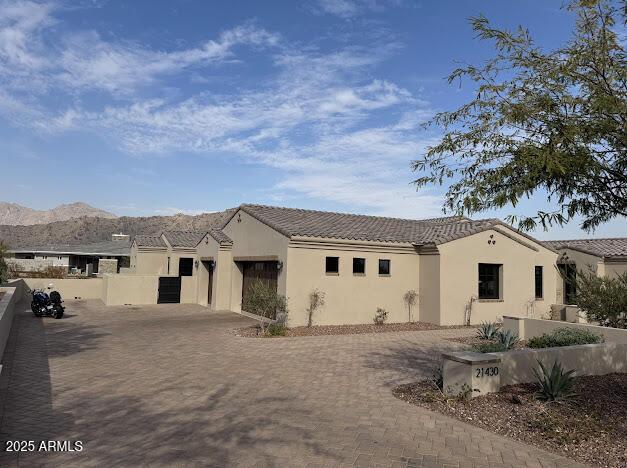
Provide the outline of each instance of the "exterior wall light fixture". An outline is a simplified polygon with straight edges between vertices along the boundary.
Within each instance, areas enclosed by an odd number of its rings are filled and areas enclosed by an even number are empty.
[[[283,263],[280,259],[277,263],[277,270],[280,271],[283,269]]]

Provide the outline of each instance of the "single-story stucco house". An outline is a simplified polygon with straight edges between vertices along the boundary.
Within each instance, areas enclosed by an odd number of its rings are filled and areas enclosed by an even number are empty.
[[[26,246],[9,250],[9,262],[15,265],[16,269],[23,272],[35,271],[50,267],[61,267],[72,273],[87,275],[99,273],[118,273],[120,269],[129,267],[131,246],[130,236],[123,234],[113,234],[110,241],[69,245],[57,244],[52,244],[40,246]]]
[[[606,276],[614,278],[627,272],[627,237],[621,238],[609,238],[564,240],[544,241],[545,245],[558,252],[559,256],[557,262],[561,275],[558,285],[558,302],[565,304],[573,304],[576,291],[576,279],[577,271],[586,270],[592,271],[599,277]]]
[[[131,270],[137,275],[160,275],[157,302],[192,302],[209,305],[214,309],[240,311],[243,297],[252,281],[260,279],[272,285],[288,298],[290,326],[306,325],[309,294],[316,289],[325,293],[325,304],[314,316],[314,324],[344,324],[371,323],[378,307],[387,309],[389,322],[405,322],[410,317],[402,296],[411,289],[419,293],[419,302],[413,309],[411,319],[446,325],[493,320],[503,315],[549,315],[551,304],[556,303],[558,275],[555,267],[558,255],[551,247],[495,219],[477,220],[460,217],[413,220],[245,204],[235,209],[222,228],[204,232],[188,231],[165,232],[158,236],[135,236],[131,250]]]

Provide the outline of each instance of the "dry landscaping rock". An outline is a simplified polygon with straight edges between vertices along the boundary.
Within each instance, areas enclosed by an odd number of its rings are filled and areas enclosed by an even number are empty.
[[[522,384],[504,387],[500,392],[465,400],[454,398],[446,398],[431,381],[423,381],[402,385],[393,390],[394,395],[403,400],[453,417],[484,429],[555,452],[584,463],[605,467],[627,467],[627,374],[610,374],[603,376],[583,376],[575,379],[575,390],[580,397],[563,402],[543,403],[533,397],[538,387],[534,384]]]
[[[330,325],[306,327],[301,327],[287,328],[285,336],[288,337],[308,336],[339,335],[374,333],[409,331],[416,331],[435,330],[455,328],[471,328],[464,326],[440,326],[424,322],[409,322],[405,323],[394,323],[378,325],[372,324],[348,325]],[[246,337],[264,337],[259,332],[259,326],[236,329],[236,335]]]

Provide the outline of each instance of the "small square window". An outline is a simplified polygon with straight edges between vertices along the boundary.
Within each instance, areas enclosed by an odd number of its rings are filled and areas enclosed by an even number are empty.
[[[365,258],[353,258],[353,274],[365,274],[366,260]]]
[[[535,266],[535,298],[538,299],[542,299],[543,297],[543,267],[541,266]]]
[[[388,259],[379,259],[379,275],[390,275],[390,260]]]
[[[338,274],[339,272],[339,257],[326,257],[326,265],[325,269],[326,273],[334,274]]]

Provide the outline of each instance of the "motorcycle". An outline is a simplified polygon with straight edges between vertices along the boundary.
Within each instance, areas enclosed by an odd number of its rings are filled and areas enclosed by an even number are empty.
[[[46,316],[50,316],[56,319],[61,319],[63,316],[65,308],[62,304],[63,302],[60,293],[56,291],[51,291],[50,294],[46,293],[43,289],[33,289],[32,294],[31,309],[35,316],[39,317]],[[49,284],[48,289],[52,289],[52,284]]]

